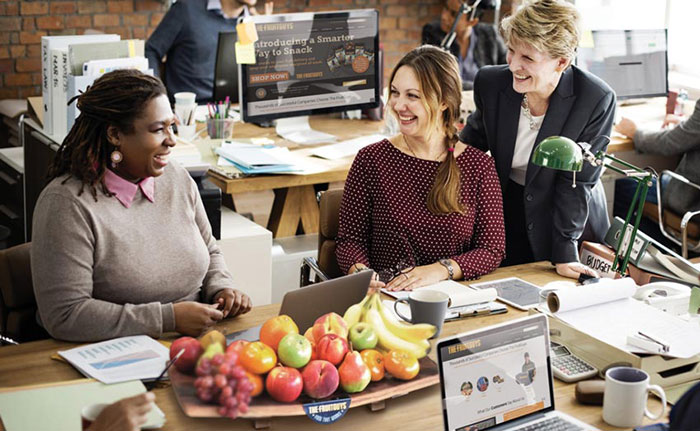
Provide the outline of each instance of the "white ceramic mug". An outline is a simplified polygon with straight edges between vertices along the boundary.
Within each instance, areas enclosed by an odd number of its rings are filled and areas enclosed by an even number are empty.
[[[603,420],[611,426],[630,428],[641,425],[644,416],[656,421],[664,415],[666,406],[666,396],[664,391],[659,385],[651,385],[649,375],[643,370],[631,367],[615,367],[606,371],[603,407]],[[654,391],[661,398],[662,408],[658,414],[654,415],[647,408],[648,391]]]

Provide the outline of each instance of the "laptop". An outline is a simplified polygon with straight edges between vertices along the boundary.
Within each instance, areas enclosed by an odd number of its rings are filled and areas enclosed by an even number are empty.
[[[294,321],[302,334],[322,315],[330,312],[334,312],[342,316],[351,305],[361,302],[366,296],[373,272],[369,271],[362,271],[333,279],[290,291],[285,294],[280,308],[279,315],[289,315]],[[229,334],[225,337],[229,343],[237,339],[243,339],[251,341],[259,339],[261,325]]]
[[[501,430],[595,430],[596,428],[555,409],[554,402],[553,379],[550,362],[548,321],[545,315],[539,314],[439,340],[437,347],[442,399],[444,429],[452,431]]]

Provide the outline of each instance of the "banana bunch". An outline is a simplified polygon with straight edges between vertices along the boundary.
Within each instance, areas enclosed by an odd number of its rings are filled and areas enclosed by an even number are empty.
[[[434,335],[437,328],[432,325],[423,323],[419,324],[410,324],[402,322],[389,310],[382,304],[379,293],[374,293],[367,296],[359,303],[353,305],[347,309],[344,318],[349,327],[360,321],[368,323],[373,327],[379,338],[378,347],[384,350],[399,350],[408,352],[419,358],[425,357],[430,347],[428,339]]]

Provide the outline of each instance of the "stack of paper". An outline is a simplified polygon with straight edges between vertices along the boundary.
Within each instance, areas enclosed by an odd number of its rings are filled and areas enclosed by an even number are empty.
[[[134,380],[149,380],[157,378],[162,372],[169,357],[169,351],[165,346],[148,336],[130,336],[82,346],[66,351],[59,351],[58,354],[85,375],[108,384]]]
[[[334,160],[342,158],[356,155],[358,151],[368,145],[379,142],[387,138],[385,135],[378,134],[374,134],[360,137],[317,148],[311,153],[315,156],[330,160]]]
[[[251,144],[237,144],[232,143],[225,144],[215,150],[217,154],[228,160],[232,163],[245,174],[284,173],[302,170],[295,163],[294,158],[287,148],[268,146],[263,147]]]

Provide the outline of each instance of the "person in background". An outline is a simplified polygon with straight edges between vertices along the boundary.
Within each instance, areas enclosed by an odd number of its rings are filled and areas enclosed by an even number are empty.
[[[171,102],[175,93],[189,91],[196,93],[196,99],[199,104],[213,101],[214,77],[217,45],[219,32],[235,32],[236,21],[246,7],[252,15],[257,14],[256,6],[257,0],[179,0],[172,5],[146,43],[145,54],[155,75],[159,76],[164,57],[166,57],[164,79]],[[272,14],[273,2],[266,2],[264,6],[264,14]]]
[[[173,331],[196,336],[223,318],[247,312],[251,307],[250,297],[236,289],[212,233],[197,187],[187,171],[177,163],[169,163],[168,156],[175,143],[172,127],[176,121],[160,79],[132,70],[118,70],[101,76],[77,101],[80,114],[58,151],[49,172],[49,183],[39,197],[34,214],[31,268],[40,324],[55,338],[71,341],[97,341],[141,333],[158,338],[163,332]]]
[[[667,115],[661,130],[656,131],[639,129],[637,125],[633,120],[623,117],[619,123],[615,125],[615,131],[633,139],[636,152],[669,156],[681,156],[680,161],[674,171],[695,184],[700,185],[700,103],[696,102],[694,110],[691,116],[685,120],[672,114]],[[700,210],[700,191],[678,181],[664,177],[669,180],[664,186],[662,196],[664,200],[663,207],[668,208],[681,217],[687,212]],[[616,179],[614,214],[624,219],[633,197],[637,182],[627,178]],[[657,223],[643,218],[640,227],[644,232],[672,248],[676,248],[660,231]],[[650,189],[646,200],[657,205],[656,181]],[[666,128],[670,125],[677,125],[674,127]]]
[[[456,37],[450,48],[451,53],[457,58],[464,89],[471,89],[475,75],[479,68],[488,65],[504,64],[506,60],[506,48],[494,25],[480,22],[484,9],[495,9],[492,0],[481,0],[477,7],[473,20],[470,13],[462,14],[455,29]],[[422,43],[439,46],[444,38],[451,28],[462,4],[462,0],[445,0],[440,19],[425,25],[422,30]],[[471,6],[479,0],[468,0]]]
[[[381,275],[387,273],[391,275],[372,282],[373,289],[385,286],[391,290],[410,290],[448,279],[473,279],[497,269],[503,257],[505,243],[501,194],[498,179],[492,158],[478,150],[458,142],[456,125],[461,101],[461,82],[457,63],[452,55],[434,46],[424,45],[406,54],[393,69],[390,80],[389,112],[398,120],[400,134],[363,148],[357,155],[348,174],[341,203],[336,253],[341,271],[350,273],[371,268]]]
[[[539,167],[531,162],[533,150],[544,138],[555,135],[565,136],[577,142],[590,142],[594,153],[607,147],[607,140],[599,136],[610,136],[616,103],[614,92],[603,81],[571,64],[575,56],[579,40],[578,13],[574,6],[562,0],[541,0],[527,3],[501,22],[503,33],[508,49],[508,65],[484,67],[478,71],[474,85],[474,100],[476,107],[460,134],[461,141],[493,155],[503,191],[506,234],[506,259],[503,266],[550,259],[560,275],[575,278],[581,273],[596,274],[578,261],[578,242],[580,238],[601,241],[609,227],[604,191],[599,181],[601,169],[585,164],[581,172],[576,173],[576,187],[571,173]]]
[[[88,431],[140,431],[142,425],[146,424],[147,420],[147,414],[152,410],[155,397],[154,392],[146,392],[135,396],[122,399],[105,407],[88,429]]]

